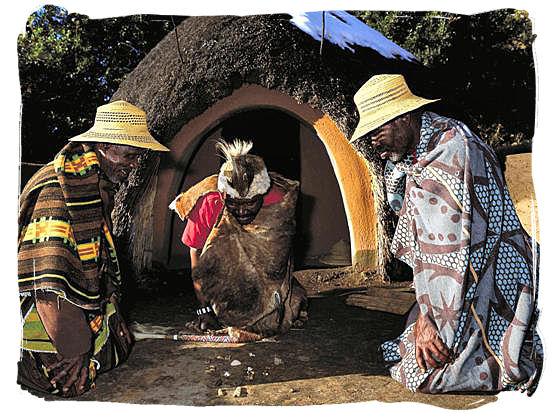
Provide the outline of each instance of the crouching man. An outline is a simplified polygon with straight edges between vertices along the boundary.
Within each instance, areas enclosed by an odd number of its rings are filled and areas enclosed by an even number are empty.
[[[405,331],[396,339],[384,343],[381,347],[384,359],[393,365],[390,371],[393,377],[411,390],[429,393],[514,390],[534,392],[542,369],[542,344],[537,332],[538,246],[523,229],[515,210],[495,153],[463,123],[419,108],[433,101],[412,95],[402,75],[378,75],[371,78],[356,94],[355,100],[360,112],[360,122],[351,140],[357,146],[371,146],[385,161],[385,177],[388,202],[397,213],[399,218],[391,248],[394,256],[412,268],[417,303],[410,315]]]
[[[192,276],[195,293],[203,308],[197,310],[198,318],[188,326],[198,330],[216,329],[222,326],[235,327],[264,336],[285,333],[294,322],[305,315],[306,297],[305,290],[292,275],[291,246],[295,230],[294,212],[298,194],[299,183],[285,178],[274,172],[268,173],[263,160],[258,156],[249,153],[253,143],[238,140],[231,144],[221,141],[216,145],[226,160],[218,174],[208,177],[177,197],[170,206],[187,224],[181,241],[190,248]]]
[[[24,388],[38,394],[70,397],[82,394],[94,386],[96,376],[115,367],[127,359],[133,341],[117,306],[121,297],[121,275],[112,237],[111,214],[114,203],[114,187],[127,180],[131,171],[139,166],[138,158],[148,150],[169,151],[148,133],[144,111],[124,101],[117,101],[98,108],[94,125],[89,131],[73,138],[50,163],[40,169],[25,186],[20,198],[18,260],[18,276],[22,322],[21,358],[18,364],[18,383]]]

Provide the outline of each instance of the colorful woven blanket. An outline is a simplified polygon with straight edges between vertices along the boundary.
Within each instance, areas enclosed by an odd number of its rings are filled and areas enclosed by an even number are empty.
[[[440,337],[454,354],[452,362],[423,373],[415,361],[414,323],[407,327],[401,336],[382,345],[385,361],[396,363],[391,369],[392,376],[411,390],[432,393],[456,391],[493,391],[515,389],[535,391],[543,358],[542,343],[536,331],[538,280],[538,246],[522,228],[493,150],[460,122],[425,111],[422,118],[421,139],[416,149],[417,163],[407,158],[386,170],[388,199],[399,214],[399,220],[392,244],[392,253],[413,269],[416,297],[420,312],[428,315],[437,327]],[[400,185],[396,179],[406,179],[406,185]]]
[[[116,290],[120,287],[120,273],[112,238],[104,218],[98,184],[99,180],[99,165],[96,155],[87,145],[79,143],[69,143],[60,152],[53,161],[39,170],[26,185],[20,197],[18,261],[19,290],[23,299],[30,296],[34,290],[41,289],[55,292],[74,304],[84,309],[93,310],[99,309],[105,296],[105,291]],[[107,279],[102,279],[102,272],[109,274]]]

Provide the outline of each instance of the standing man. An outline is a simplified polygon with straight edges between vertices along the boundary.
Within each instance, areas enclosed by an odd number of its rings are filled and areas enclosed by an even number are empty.
[[[132,170],[138,167],[138,158],[148,150],[169,151],[148,133],[144,111],[124,101],[117,101],[98,108],[94,125],[90,130],[71,139],[52,161],[37,172],[26,185],[20,197],[19,226],[18,265],[22,326],[21,358],[18,364],[18,384],[32,392],[69,397],[79,395],[93,387],[96,375],[114,368],[128,357],[132,339],[118,309],[120,297],[121,277],[112,236],[111,214],[115,186],[125,181]]]
[[[225,160],[218,175],[208,177],[177,197],[170,206],[182,220],[188,220],[181,240],[190,250],[193,283],[196,295],[202,307],[197,312],[198,318],[187,326],[200,331],[218,328],[222,325],[244,329],[262,335],[270,335],[286,332],[299,317],[306,304],[305,290],[292,275],[291,256],[291,247],[295,229],[295,209],[299,183],[285,178],[274,172],[268,172],[262,158],[249,153],[253,143],[237,140],[232,143],[218,142],[217,146]]]
[[[383,343],[381,348],[384,359],[393,364],[390,370],[392,377],[411,390],[429,393],[480,391],[521,390],[531,394],[535,391],[542,367],[542,344],[536,331],[538,274],[538,246],[522,228],[493,150],[461,122],[418,109],[433,101],[414,96],[401,75],[375,75],[361,87],[354,98],[360,114],[360,120],[350,142],[371,147],[386,161],[385,176],[388,202],[399,217],[391,248],[393,254],[412,268],[417,302],[409,317],[405,331],[396,339]]]

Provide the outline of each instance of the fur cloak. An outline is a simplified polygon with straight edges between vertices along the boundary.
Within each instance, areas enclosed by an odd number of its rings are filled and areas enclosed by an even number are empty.
[[[289,329],[293,321],[297,319],[306,303],[305,290],[292,275],[291,246],[295,231],[295,208],[298,194],[299,182],[287,179],[276,173],[269,173],[273,185],[277,185],[285,194],[280,203],[262,207],[252,223],[241,226],[225,206],[207,240],[192,276],[193,280],[201,285],[201,292],[213,309],[219,321],[226,326],[236,327],[264,335],[283,333]],[[204,179],[177,198],[175,208],[180,217],[185,220],[201,196],[217,191],[217,174]]]

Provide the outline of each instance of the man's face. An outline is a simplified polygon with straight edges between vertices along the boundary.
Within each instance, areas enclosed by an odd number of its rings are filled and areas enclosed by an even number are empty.
[[[147,149],[138,148],[126,145],[108,144],[100,143],[96,145],[96,154],[97,154],[101,169],[108,179],[113,183],[118,184],[126,181],[131,171],[137,168],[139,164],[138,160],[139,156],[145,153]]]
[[[403,159],[406,155],[414,150],[415,140],[414,130],[411,125],[410,119],[410,115],[405,114],[390,121],[370,132],[365,137],[370,140],[373,147],[378,153],[382,159],[387,159],[393,162],[397,162]]]
[[[251,223],[255,218],[261,208],[263,204],[263,195],[258,195],[250,199],[246,199],[232,198],[227,196],[225,203],[229,211],[237,220],[241,225],[245,225]]]

